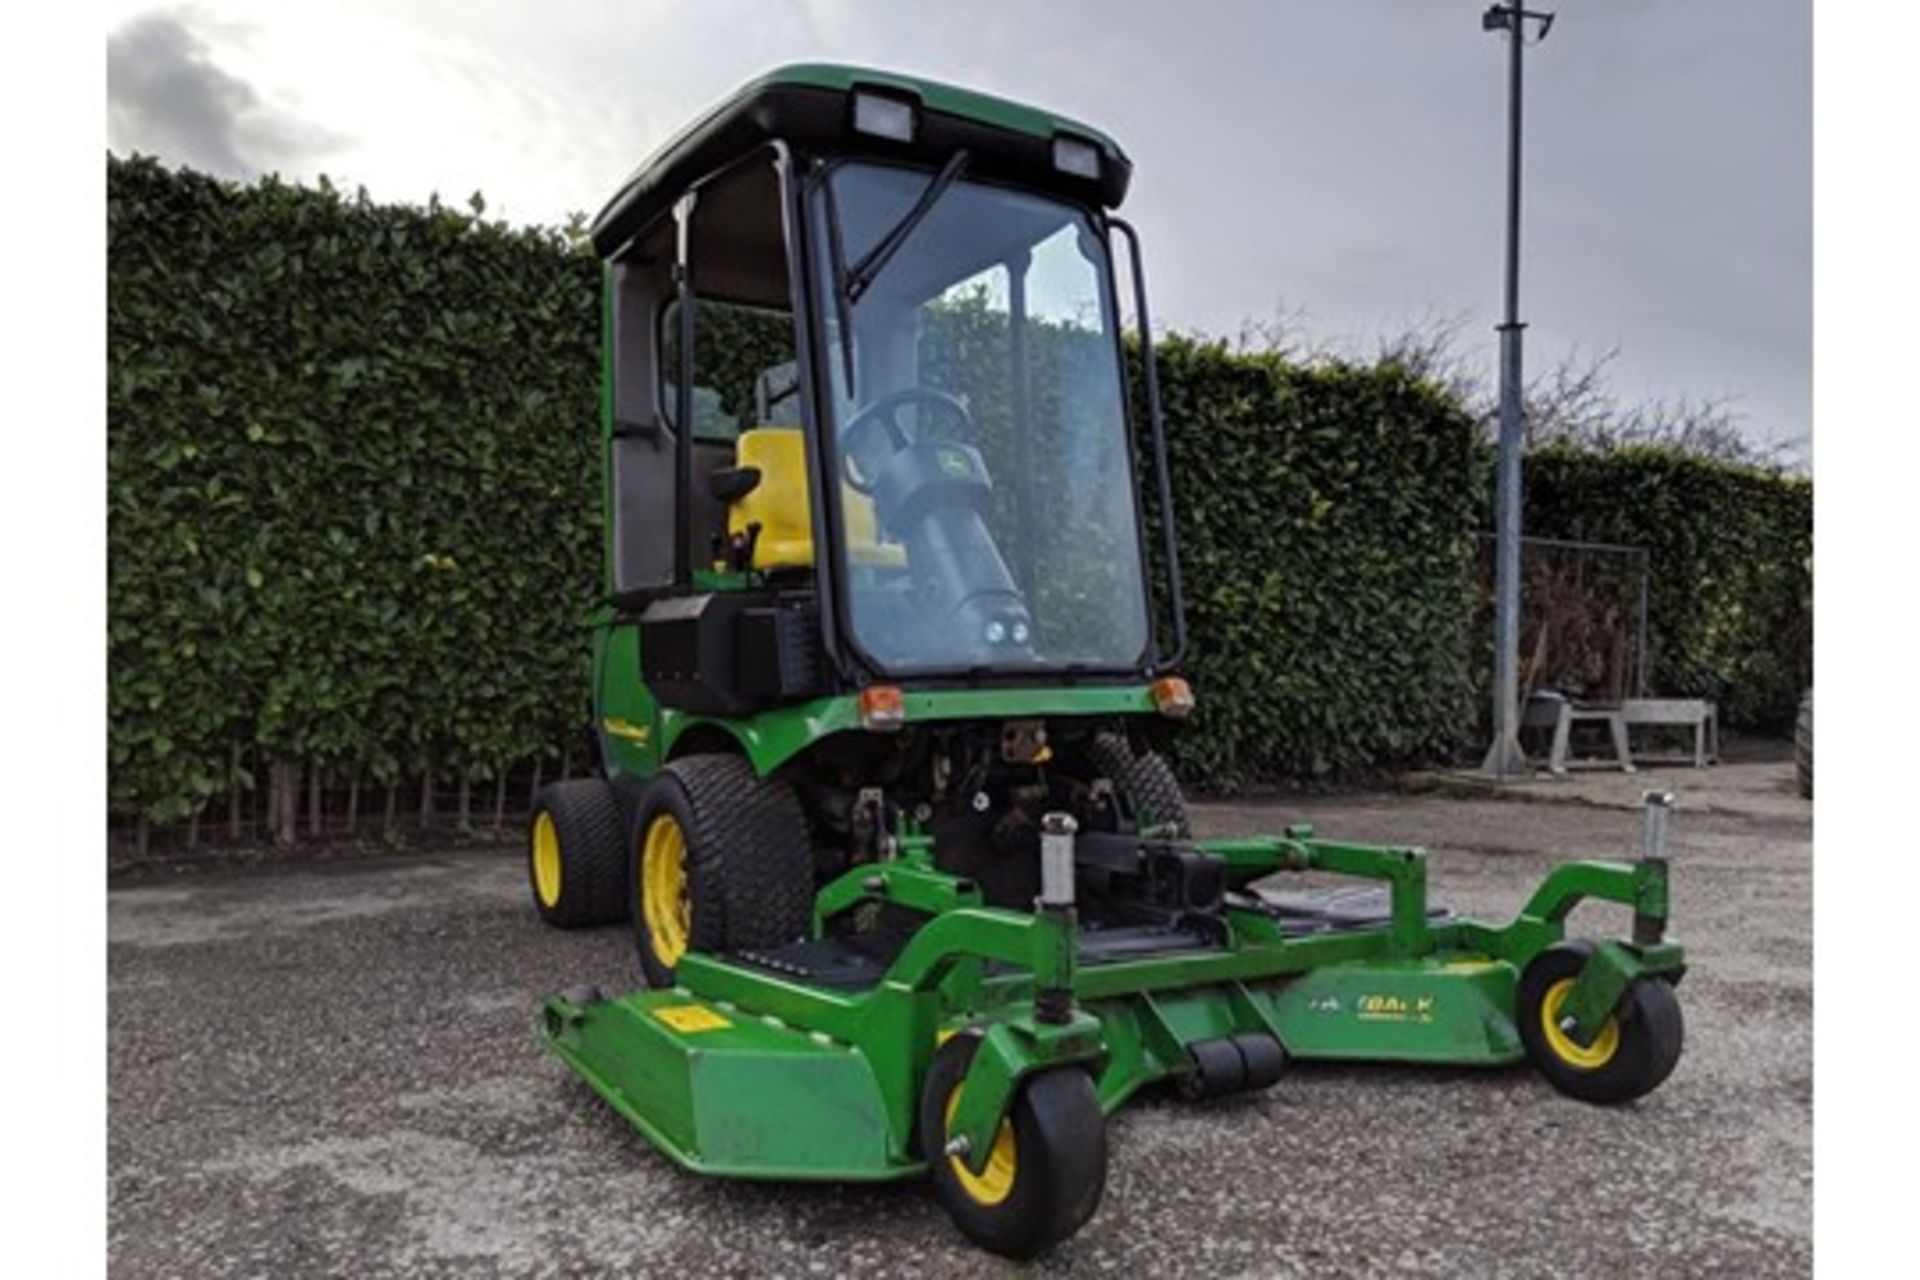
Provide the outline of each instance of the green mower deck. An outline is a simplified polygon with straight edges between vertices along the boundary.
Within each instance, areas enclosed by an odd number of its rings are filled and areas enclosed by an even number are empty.
[[[1587,897],[1630,905],[1644,941],[1595,946],[1562,1006],[1574,1041],[1590,1045],[1634,981],[1679,978],[1682,948],[1657,939],[1666,916],[1666,867],[1661,861],[1567,863],[1553,872],[1513,921],[1497,927],[1429,910],[1420,851],[1326,842],[1302,830],[1283,838],[1199,842],[1196,848],[1225,862],[1234,889],[1221,937],[1081,932],[1069,913],[1018,913],[966,905],[967,885],[931,870],[923,842],[886,867],[857,869],[860,902],[951,894],[954,902],[885,966],[843,963],[833,986],[812,981],[801,959],[688,955],[674,987],[605,998],[583,992],[552,997],[543,1013],[550,1048],[676,1162],[698,1172],[756,1179],[886,1180],[923,1174],[927,1155],[914,1147],[915,1110],[937,1044],[962,1028],[979,1027],[991,1052],[977,1055],[953,1130],[984,1154],[1017,1080],[1042,1069],[1077,1063],[1091,1071],[1102,1110],[1111,1113],[1144,1086],[1171,1079],[1196,1096],[1272,1084],[1287,1057],[1501,1067],[1526,1057],[1515,993],[1527,963],[1562,939],[1566,914]],[[1264,896],[1247,886],[1274,873],[1312,869],[1386,882],[1382,911],[1344,891]],[[1048,1022],[1036,1008],[1036,991],[1070,989],[1072,1012]],[[851,906],[844,886],[828,886],[821,899]]]

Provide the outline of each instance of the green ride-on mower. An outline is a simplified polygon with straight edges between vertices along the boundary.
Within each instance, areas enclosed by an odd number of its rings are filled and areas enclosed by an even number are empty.
[[[1506,924],[1459,918],[1429,903],[1422,852],[1319,838],[1305,825],[1253,839],[1194,839],[1179,783],[1156,748],[1190,711],[1176,531],[1137,238],[1117,216],[1132,166],[1112,139],[1078,122],[941,83],[818,64],[769,73],[695,122],[638,171],[590,226],[604,268],[605,597],[593,622],[595,776],[543,788],[530,827],[528,871],[539,914],[561,927],[631,921],[646,987],[620,996],[576,988],[545,1001],[541,1027],[549,1048],[676,1163],[700,1173],[775,1180],[890,1180],[928,1175],[958,1227],[990,1251],[1027,1256],[1074,1233],[1097,1209],[1108,1161],[1104,1118],[1144,1087],[1167,1081],[1194,1098],[1268,1087],[1298,1058],[1497,1065],[1531,1059],[1560,1091],[1597,1103],[1624,1102],[1658,1086],[1681,1053],[1680,946],[1666,939],[1667,867],[1655,838],[1636,860],[1561,865]],[[1567,940],[1567,914],[1590,897],[1632,908],[1630,939]],[[1139,396],[1129,394],[1114,259],[1125,261],[1142,355]],[[1346,878],[1285,893],[1273,883],[1285,871]]]

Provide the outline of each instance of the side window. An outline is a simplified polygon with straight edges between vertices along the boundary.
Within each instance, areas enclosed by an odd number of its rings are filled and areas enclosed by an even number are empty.
[[[622,595],[695,585],[727,537],[733,499],[713,480],[716,472],[736,466],[740,434],[760,425],[799,425],[797,398],[786,391],[793,385],[794,344],[780,177],[769,152],[766,163],[746,163],[690,192],[650,223],[614,266],[611,465],[612,585]],[[681,411],[683,297],[692,314],[692,369],[686,374],[687,412]]]
[[[740,432],[762,426],[799,426],[796,368],[791,315],[787,311],[697,297],[695,305],[693,400],[693,438],[699,442],[726,443],[736,440]],[[680,304],[676,298],[666,304],[660,322],[660,400],[663,418],[674,427],[678,404],[676,381],[680,370]]]

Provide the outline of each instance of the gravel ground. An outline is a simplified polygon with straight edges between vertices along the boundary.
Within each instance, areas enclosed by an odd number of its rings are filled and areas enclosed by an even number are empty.
[[[967,1247],[921,1185],[870,1188],[728,1184],[681,1173],[536,1045],[531,1014],[545,992],[579,982],[631,982],[631,944],[620,929],[564,934],[536,923],[516,847],[440,854],[121,877],[109,891],[110,1269],[118,1276],[777,1274],[973,1275],[1013,1269]],[[1035,1269],[1209,1274],[1804,1275],[1811,1267],[1811,819],[1785,764],[1763,762],[1529,789],[1532,801],[1387,793],[1202,806],[1202,834],[1240,834],[1309,819],[1323,834],[1427,845],[1436,896],[1472,914],[1510,914],[1556,858],[1631,853],[1637,820],[1620,802],[1650,776],[1683,792],[1674,843],[1676,931],[1690,946],[1687,1053],[1664,1088],[1633,1106],[1603,1111],[1561,1098],[1528,1069],[1488,1072],[1299,1066],[1267,1094],[1205,1104],[1144,1100],[1115,1118],[1105,1199],[1096,1219]],[[1592,932],[1625,928],[1609,907],[1586,907]]]

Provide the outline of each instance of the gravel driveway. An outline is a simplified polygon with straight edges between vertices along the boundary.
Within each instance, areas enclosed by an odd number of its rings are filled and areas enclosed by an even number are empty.
[[[109,890],[110,1264],[116,1276],[775,1274],[975,1275],[1013,1269],[967,1247],[922,1187],[771,1186],[707,1181],[680,1172],[536,1045],[532,1014],[543,993],[580,982],[633,982],[631,942],[621,929],[561,934],[534,920],[516,845],[435,854],[121,876]],[[1560,1098],[1534,1073],[1298,1066],[1268,1094],[1199,1105],[1148,1099],[1115,1118],[1106,1196],[1096,1219],[1035,1269],[1140,1274],[1802,1275],[1811,1268],[1811,819],[1783,762],[1644,775],[1682,792],[1673,848],[1676,932],[1689,946],[1687,1052],[1666,1087],[1632,1107],[1602,1111]],[[1542,784],[1516,800],[1382,793],[1200,806],[1202,834],[1238,834],[1308,819],[1324,834],[1424,844],[1432,851],[1435,896],[1469,913],[1510,914],[1557,857],[1631,854],[1638,828],[1618,778],[1608,787]],[[1589,906],[1593,931],[1624,929],[1625,918]]]

